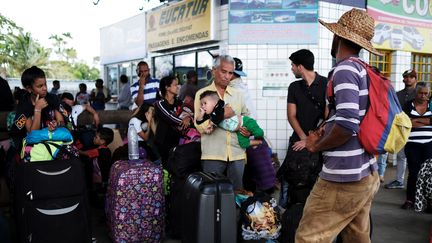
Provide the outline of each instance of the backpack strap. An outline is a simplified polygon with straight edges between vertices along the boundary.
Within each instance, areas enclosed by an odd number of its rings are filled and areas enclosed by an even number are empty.
[[[49,145],[51,145],[57,148],[57,149],[62,151],[67,154],[71,157],[75,157],[75,155],[69,151],[63,146],[49,141],[46,141],[42,142],[47,148],[54,160],[54,157],[52,153]]]
[[[336,110],[334,96],[333,78],[333,75],[334,69],[333,69],[329,72],[328,77],[328,81],[327,85],[326,94],[329,104],[328,103],[329,114],[330,114],[332,110]],[[324,119],[328,119],[328,117],[327,117]]]
[[[43,142],[41,143],[44,145],[51,156],[54,161],[54,157],[52,151],[50,147],[47,143]]]
[[[317,110],[323,113],[324,113],[325,104],[322,104],[319,100],[318,98],[314,97],[310,91],[311,90],[309,90],[303,86],[302,87],[302,91],[303,89],[304,93],[314,105]]]

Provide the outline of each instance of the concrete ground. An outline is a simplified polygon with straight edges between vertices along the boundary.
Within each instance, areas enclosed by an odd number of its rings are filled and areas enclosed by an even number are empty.
[[[400,207],[403,203],[405,199],[405,189],[384,189],[383,183],[374,200],[372,208],[373,226],[373,234],[372,243],[425,243],[429,242],[429,234],[432,223],[432,214],[418,213],[401,209]],[[94,234],[98,241],[98,243],[107,243],[111,242],[107,234],[104,222],[100,218],[102,211],[99,210],[94,213],[95,217],[93,218]],[[385,183],[389,182],[394,178],[396,169],[390,164],[386,172],[385,179]],[[180,243],[181,241],[166,239],[163,243]]]
[[[373,202],[372,210],[373,224],[373,234],[372,243],[425,243],[429,242],[429,234],[432,224],[432,214],[418,213],[412,210],[404,210],[400,208],[405,200],[406,189],[385,189],[382,185]],[[394,167],[389,164],[385,174],[385,183],[391,182],[395,177],[396,167]]]
[[[400,207],[405,199],[405,189],[384,189],[383,184],[374,200],[372,208],[373,228],[373,234],[372,243],[425,243],[429,242],[429,235],[432,224],[432,214],[418,213],[412,211],[402,210]],[[103,209],[98,209],[92,208],[92,214],[93,236],[97,238],[97,243],[108,243],[112,242],[109,238],[103,213]],[[386,172],[385,179],[385,183],[391,182],[395,175],[395,167],[389,165]],[[164,239],[163,243],[180,243],[180,241],[168,239]],[[10,230],[14,231],[13,226]],[[9,217],[9,224],[11,222]]]

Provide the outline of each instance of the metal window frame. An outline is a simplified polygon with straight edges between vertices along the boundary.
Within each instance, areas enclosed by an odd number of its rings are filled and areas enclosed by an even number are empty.
[[[412,53],[411,60],[411,64],[413,68],[417,73],[417,81],[431,82],[432,80],[432,54],[420,53]]]
[[[392,51],[390,50],[378,50],[383,54],[385,54],[383,56],[379,56],[371,53],[369,59],[369,64],[372,66],[379,67],[380,65],[381,64],[383,68],[381,69],[380,70],[383,75],[387,77],[390,77],[391,73],[392,59]]]

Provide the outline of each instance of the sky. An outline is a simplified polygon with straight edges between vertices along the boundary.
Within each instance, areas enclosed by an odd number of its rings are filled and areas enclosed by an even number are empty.
[[[74,47],[77,51],[78,60],[83,60],[89,65],[93,65],[93,58],[100,55],[100,28],[108,26],[128,18],[142,13],[161,4],[159,0],[118,0],[100,0],[98,4],[94,5],[97,0],[0,0],[0,13],[16,23],[18,26],[23,27],[25,32],[29,32],[46,48],[51,48],[53,41],[48,39],[52,34],[62,35],[61,34],[69,31],[73,39],[68,41],[68,47]]]

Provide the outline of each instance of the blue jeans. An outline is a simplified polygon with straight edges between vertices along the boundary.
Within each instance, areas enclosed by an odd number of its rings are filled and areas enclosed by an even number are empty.
[[[212,160],[203,160],[202,163],[202,167],[204,172],[215,172],[221,174],[225,174],[225,170],[227,176],[231,181],[233,184],[234,190],[242,189],[243,187],[243,183],[242,183],[245,164],[245,160],[228,161]]]
[[[402,183],[404,183],[404,175],[405,173],[407,160],[405,154],[404,148],[402,148],[402,149],[397,155],[397,159],[396,157],[397,163],[397,169],[396,176],[396,180]]]
[[[380,154],[378,157],[378,162],[377,160],[378,168],[378,172],[379,176],[385,177],[384,176],[384,174],[386,169],[387,163],[388,153],[384,153],[386,154]]]
[[[289,186],[288,182],[284,179],[282,179],[280,183],[281,183],[280,195],[279,200],[279,206],[280,206],[285,209],[287,209],[286,208],[288,204],[288,199],[289,193],[288,195]]]

